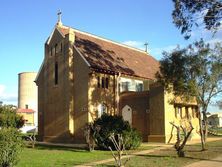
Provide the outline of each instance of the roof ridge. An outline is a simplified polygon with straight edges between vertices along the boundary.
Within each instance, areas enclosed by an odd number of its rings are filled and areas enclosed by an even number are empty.
[[[145,54],[150,56],[150,54],[138,48],[124,44],[113,40],[102,37],[88,32],[79,30],[79,29],[74,28],[69,26],[64,26],[63,24],[63,27],[68,28],[70,28],[77,32],[81,33],[85,35],[86,35],[99,39],[103,40],[107,42],[108,42],[121,46],[126,47],[126,48],[134,50]]]

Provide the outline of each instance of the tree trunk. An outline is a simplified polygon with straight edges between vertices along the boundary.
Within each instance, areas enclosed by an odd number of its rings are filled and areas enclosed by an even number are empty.
[[[207,141],[208,129],[208,120],[206,114],[206,110],[203,111],[203,115],[204,125],[205,125],[203,129],[204,133],[204,141],[206,142]]]
[[[205,145],[205,143],[204,136],[202,122],[203,124],[201,117],[201,113],[199,109],[198,113],[199,121],[199,125],[200,131],[201,141],[202,151],[206,150]]]
[[[176,126],[176,125],[174,123],[170,122],[174,127],[176,127],[177,131],[177,141],[174,146],[176,150],[179,157],[185,157],[185,151],[183,150],[185,146],[187,141],[193,130],[194,129],[191,122],[189,122],[190,124],[190,128],[191,128],[189,132],[187,134],[186,131],[184,128],[185,127],[180,126]],[[180,144],[181,142],[180,128],[182,128],[183,131],[185,136],[182,142],[182,144]]]
[[[208,150],[207,149],[205,145],[207,140],[208,132],[208,122],[206,113],[206,109],[204,107],[202,114],[203,112],[203,119],[204,127],[202,128],[203,130],[202,129],[203,133],[204,147],[202,147],[202,151]]]
[[[185,151],[184,153],[183,149],[179,148],[177,151],[178,157],[185,157]]]

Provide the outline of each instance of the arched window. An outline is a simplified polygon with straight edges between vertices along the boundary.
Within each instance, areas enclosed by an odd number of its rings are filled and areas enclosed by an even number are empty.
[[[55,51],[55,56],[57,52],[57,44],[55,44],[55,49],[54,47]]]
[[[54,74],[54,82],[56,86],[58,83],[58,62],[55,62],[55,67],[54,71],[55,69]]]
[[[97,79],[97,87],[100,88],[100,76],[98,76]]]
[[[107,105],[103,103],[101,104],[99,104],[98,107],[98,118],[99,118],[105,113],[107,113]]]

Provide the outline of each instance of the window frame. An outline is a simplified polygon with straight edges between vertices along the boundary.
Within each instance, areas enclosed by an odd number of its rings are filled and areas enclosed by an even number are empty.
[[[54,68],[54,85],[58,85],[59,76],[58,75],[58,70],[59,66],[58,68],[58,63],[56,60]]]

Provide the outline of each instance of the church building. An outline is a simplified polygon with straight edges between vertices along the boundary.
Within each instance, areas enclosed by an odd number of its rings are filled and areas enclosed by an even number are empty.
[[[159,62],[149,54],[144,51],[119,43],[85,32],[63,25],[61,21],[61,15],[59,15],[58,21],[45,44],[45,54],[44,59],[35,81],[38,87],[38,134],[41,141],[76,143],[84,143],[83,129],[85,125],[99,117],[104,113],[111,114],[119,114],[133,126],[141,132],[144,141],[154,141],[167,142],[170,137],[171,128],[166,128],[166,126],[170,126],[169,121],[176,119],[175,112],[177,113],[175,106],[182,106],[179,101],[177,105],[173,104],[171,106],[172,112],[168,111],[167,105],[166,94],[161,87],[152,86],[155,82],[155,74],[159,68]],[[194,103],[185,106],[183,110],[192,113],[191,109],[195,108],[196,104]],[[196,122],[199,119],[192,117]]]

